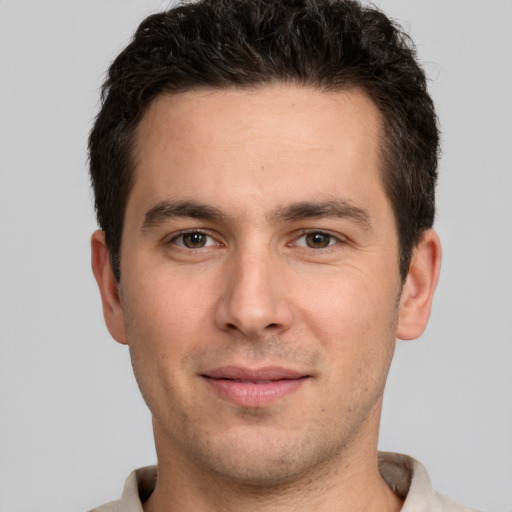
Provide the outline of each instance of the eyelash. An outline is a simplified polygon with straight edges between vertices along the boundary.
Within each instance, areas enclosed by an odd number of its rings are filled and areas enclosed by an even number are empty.
[[[291,242],[286,245],[289,247],[297,247],[303,250],[320,251],[326,252],[332,247],[346,242],[346,240],[338,235],[334,235],[329,232],[321,230],[304,230]],[[165,245],[173,245],[183,250],[192,250],[207,249],[214,246],[221,247],[224,245],[217,241],[214,237],[204,230],[195,229],[178,232],[165,241]],[[310,235],[319,235],[328,238],[327,245],[318,247],[311,247],[307,245],[307,241],[304,245],[297,244],[298,241]],[[215,243],[210,243],[206,240],[204,245],[196,247],[187,247],[183,241],[183,238],[188,235],[195,235],[193,234],[201,235],[212,240]],[[176,242],[181,238],[183,242],[180,244]]]
[[[335,235],[327,231],[316,229],[302,231],[299,236],[294,239],[294,241],[287,245],[298,247],[304,250],[317,251],[321,250],[324,252],[331,250],[336,245],[345,243],[347,241],[339,235]],[[323,247],[310,247],[306,245],[297,245],[297,241],[308,236],[309,235],[320,235],[329,238],[328,244]]]
[[[186,230],[175,234],[170,238],[165,241],[165,245],[169,246],[173,245],[183,250],[190,250],[207,249],[214,246],[221,246],[223,245],[219,242],[212,236],[208,233],[202,230],[196,229]],[[188,247],[183,243],[178,245],[177,241],[188,235],[195,235],[193,234],[201,235],[214,241],[216,243],[210,243],[210,244],[194,248]]]

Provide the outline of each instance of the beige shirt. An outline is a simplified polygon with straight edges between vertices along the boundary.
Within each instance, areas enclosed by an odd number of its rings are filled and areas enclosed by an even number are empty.
[[[407,456],[393,453],[379,452],[379,469],[382,476],[392,490],[399,496],[406,499],[401,512],[478,512],[473,509],[462,506],[436,493],[432,489],[428,475],[424,467],[416,460]],[[107,504],[93,510],[90,512],[143,512],[142,502],[150,496],[156,481],[156,466],[150,466],[133,471],[126,480],[121,499]]]

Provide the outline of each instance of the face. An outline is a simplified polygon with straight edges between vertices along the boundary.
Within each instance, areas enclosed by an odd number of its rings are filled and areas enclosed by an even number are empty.
[[[128,200],[122,242],[119,300],[114,292],[103,292],[108,326],[117,341],[128,343],[139,387],[153,415],[157,449],[190,468],[245,482],[263,484],[283,482],[376,445],[382,394],[395,343],[401,312],[398,243],[394,217],[380,178],[378,146],[381,116],[371,100],[359,91],[325,93],[290,85],[249,90],[199,91],[159,97],[144,116],[137,133],[135,184]]]

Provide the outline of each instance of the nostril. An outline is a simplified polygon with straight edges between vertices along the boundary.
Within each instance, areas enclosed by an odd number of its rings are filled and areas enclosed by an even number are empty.
[[[237,325],[233,323],[228,323],[227,322],[226,327],[228,330],[239,330],[239,326],[238,328]],[[278,323],[271,323],[266,326],[265,329],[269,329],[273,330],[280,327]]]

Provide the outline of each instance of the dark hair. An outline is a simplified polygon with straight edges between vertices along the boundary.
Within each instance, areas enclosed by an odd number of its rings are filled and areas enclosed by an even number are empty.
[[[380,110],[383,121],[381,148],[383,183],[395,214],[400,248],[400,272],[403,279],[407,276],[412,251],[426,229],[432,226],[435,212],[435,186],[437,177],[438,133],[433,103],[427,91],[425,74],[417,63],[414,47],[409,37],[380,11],[365,7],[352,0],[199,0],[150,16],[141,23],[132,41],[112,63],[102,90],[102,105],[89,138],[90,170],[99,225],[105,232],[114,275],[120,279],[120,249],[126,203],[133,183],[134,164],[132,152],[136,127],[153,99],[164,92],[177,93],[200,87],[219,88],[249,88],[278,81],[313,87],[324,92],[356,87],[366,91]]]

